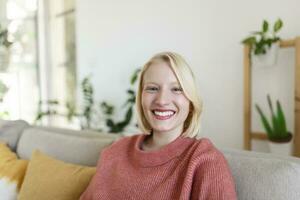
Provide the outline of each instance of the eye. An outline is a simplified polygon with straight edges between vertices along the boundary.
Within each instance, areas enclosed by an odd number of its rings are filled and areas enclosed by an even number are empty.
[[[176,87],[172,88],[172,91],[177,92],[175,93],[180,93],[184,90],[180,87]]]
[[[149,92],[154,92],[158,90],[158,88],[153,86],[148,86],[144,89]]]

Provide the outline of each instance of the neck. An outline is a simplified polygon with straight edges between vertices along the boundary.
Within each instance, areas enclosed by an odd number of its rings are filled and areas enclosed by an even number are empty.
[[[175,133],[167,132],[159,132],[153,131],[153,132],[149,138],[145,141],[143,145],[143,149],[147,151],[156,150],[157,150],[172,142],[181,135],[181,131],[173,132]]]

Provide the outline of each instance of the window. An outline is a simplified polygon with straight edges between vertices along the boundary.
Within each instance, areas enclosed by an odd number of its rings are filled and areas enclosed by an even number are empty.
[[[37,35],[36,31],[37,25],[37,0],[2,0],[0,3],[0,23],[3,29],[5,26],[8,30],[8,34],[9,40],[13,42],[8,51],[10,55],[2,56],[3,57],[9,58],[9,62],[7,66],[1,66],[0,79],[2,82],[8,89],[4,96],[3,100],[0,104],[0,109],[1,117],[8,119],[23,119],[29,122],[33,122],[36,114],[39,97],[38,70],[37,49]],[[4,115],[3,113],[8,113]]]
[[[46,85],[42,97],[43,101],[52,100],[59,102],[59,105],[54,106],[58,114],[49,117],[45,124],[49,125],[62,126],[66,127],[70,124],[65,116],[68,111],[66,107],[67,102],[70,105],[76,105],[76,56],[75,33],[75,9],[74,0],[44,0],[44,12],[42,13],[45,25],[44,33],[45,37],[44,46],[40,46],[45,49],[45,60],[47,60],[44,67],[41,65],[41,75],[45,78],[41,78],[42,84]]]
[[[75,33],[75,9],[74,0],[0,0],[0,24],[8,28],[10,40],[14,41],[9,50],[10,56],[2,56],[0,47],[0,97],[7,87],[8,89],[0,103],[0,118],[11,119],[23,119],[31,123],[35,122],[38,112],[49,110],[49,104],[45,103],[49,100],[55,100],[60,103],[54,107],[58,115],[45,116],[39,123],[45,125],[66,126],[70,124],[65,117],[67,113],[66,103],[76,105],[76,56]],[[9,64],[6,70],[4,59],[1,57],[10,58]]]

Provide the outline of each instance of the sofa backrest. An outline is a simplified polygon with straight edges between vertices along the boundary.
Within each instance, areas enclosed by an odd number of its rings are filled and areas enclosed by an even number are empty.
[[[25,129],[30,126],[29,125],[28,123],[22,120],[17,120],[13,121],[3,120],[0,119],[0,140],[8,144],[8,145],[11,149],[15,151],[17,146],[18,141],[24,129]]]
[[[91,166],[96,166],[100,153],[105,147],[109,145],[121,136],[110,134],[98,133],[86,131],[79,131],[63,129],[53,128],[31,127],[24,130],[19,140],[16,151],[20,158],[25,159],[30,159],[32,152],[37,149],[55,158],[71,163],[84,165]]]
[[[300,159],[293,157],[284,157],[271,154],[237,150],[230,150],[222,150],[231,169],[231,171],[235,180],[237,194],[239,200],[270,200],[268,199],[277,200],[300,200]]]
[[[293,157],[288,157],[278,156],[271,154],[228,149],[221,149],[227,160],[236,183],[236,188],[239,200],[295,200],[300,200],[300,159]],[[37,149],[57,159],[72,163],[91,166],[95,166],[102,150],[120,137],[120,136],[112,134],[107,134],[89,131],[77,131],[66,129],[52,128],[29,126],[22,121],[9,122],[8,125],[0,121],[0,140],[3,140],[11,144],[11,146],[17,147],[17,152],[20,157],[24,159],[29,159],[33,150]]]

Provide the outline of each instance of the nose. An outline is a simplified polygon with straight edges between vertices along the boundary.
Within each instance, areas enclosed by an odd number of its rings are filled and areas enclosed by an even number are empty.
[[[170,102],[170,94],[168,94],[168,92],[164,90],[160,90],[157,94],[156,100],[155,103],[160,106],[168,105]]]

